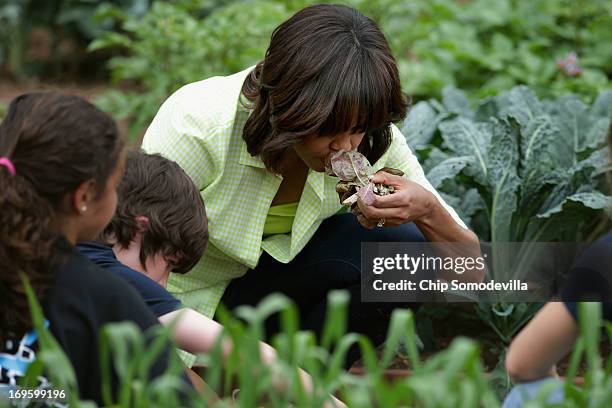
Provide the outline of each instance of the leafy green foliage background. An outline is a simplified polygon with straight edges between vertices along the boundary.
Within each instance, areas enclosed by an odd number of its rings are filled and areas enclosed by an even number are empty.
[[[404,89],[415,102],[402,128],[410,144],[417,152],[431,180],[484,241],[523,241],[555,239],[586,241],[595,238],[607,221],[602,210],[611,201],[605,188],[606,152],[600,148],[612,108],[612,86],[612,2],[605,0],[349,0],[342,3],[352,5],[381,25],[397,58]],[[122,0],[102,2],[90,0],[48,1],[42,9],[37,1],[7,0],[0,5],[0,63],[17,73],[37,73],[25,63],[26,32],[37,24],[66,28],[65,34],[92,40],[88,49],[109,52],[112,56],[107,65],[111,79],[125,90],[110,91],[96,102],[119,119],[129,119],[132,138],[142,133],[165,98],[182,85],[216,75],[228,75],[258,62],[263,56],[273,29],[297,10],[314,2],[299,0],[182,0],[172,1]],[[425,365],[418,365],[415,348],[408,349],[416,374],[392,387],[381,382],[382,368],[365,342],[331,329],[321,348],[310,335],[298,332],[290,322],[276,344],[283,357],[280,370],[292,379],[298,364],[310,369],[324,391],[339,391],[355,406],[393,406],[399,400],[430,407],[463,406],[497,406],[484,377],[477,344],[460,338]],[[254,400],[269,390],[271,373],[263,373],[260,389],[251,381],[254,371],[262,372],[252,353],[262,317],[274,310],[291,315],[289,304],[276,298],[257,310],[243,310],[248,326],[226,317],[230,336],[241,346],[231,368],[241,375],[242,406],[251,406]],[[605,406],[612,396],[611,364],[603,368],[597,353],[597,316],[594,310],[577,348],[569,376],[574,376],[580,355],[587,351],[589,370],[584,390],[570,389],[568,405],[584,406],[590,396],[592,406]],[[495,330],[504,345],[537,309],[537,305],[478,305],[475,313]],[[368,375],[361,379],[339,372],[329,351],[332,345],[344,347],[354,340],[364,344]],[[143,406],[164,406],[164,382],[159,393],[142,394],[143,383],[130,378],[123,395],[142,397]],[[402,315],[390,337],[405,336],[407,346],[417,344],[410,315]],[[115,350],[122,350],[119,341],[139,343],[131,328],[109,330],[107,340]],[[566,74],[556,62],[574,51],[582,72],[577,76]],[[214,370],[208,380],[220,386],[222,373]],[[385,348],[386,358],[397,350],[397,341]],[[221,367],[220,354],[209,357],[213,367]],[[51,352],[42,361],[62,361]],[[336,327],[343,327],[338,317],[331,317]],[[287,400],[277,397],[277,407]]]
[[[542,101],[528,87],[520,86],[491,98],[483,99],[473,110],[465,93],[453,88],[444,88],[442,102],[434,100],[418,102],[409,113],[402,129],[407,140],[420,156],[430,181],[461,214],[483,241],[498,242],[563,241],[591,241],[598,236],[592,234],[602,220],[597,218],[597,211],[612,207],[612,197],[608,195],[607,181],[604,176],[609,167],[609,149],[605,145],[612,112],[612,91],[601,92],[591,106],[584,104],[577,95],[568,94],[557,99]]]
[[[453,86],[463,89],[471,100],[493,95],[521,84],[529,85],[539,97],[556,97],[568,92],[577,93],[584,101],[592,101],[599,91],[610,87],[612,74],[612,3],[604,0],[501,0],[497,1],[417,0],[349,0],[341,3],[353,6],[379,23],[390,43],[398,62],[404,90],[416,100],[440,96],[444,86]],[[136,84],[142,87],[142,93],[115,92],[100,100],[101,106],[121,117],[133,117],[132,134],[141,132],[163,100],[181,85],[216,75],[224,75],[236,72],[262,59],[273,29],[297,10],[315,2],[299,0],[258,0],[242,1],[185,0],[177,2],[156,2],[144,17],[131,15],[118,8],[105,7],[97,18],[101,19],[116,18],[121,29],[101,35],[90,45],[90,49],[112,49],[122,54],[111,59],[108,66],[115,81]],[[579,76],[568,75],[556,65],[558,59],[565,58],[571,52],[576,52],[582,72]]]
[[[65,70],[75,71],[83,56],[79,51],[65,49],[65,40],[70,40],[71,43],[84,45],[107,30],[114,28],[112,20],[101,20],[93,18],[100,8],[119,7],[126,16],[139,17],[146,13],[151,4],[150,0],[4,0],[0,4],[0,73],[4,71],[15,78],[22,79],[29,77],[54,76],[61,76]],[[49,54],[48,60],[43,61],[31,55],[31,36],[33,30],[42,30],[49,41],[47,50]]]

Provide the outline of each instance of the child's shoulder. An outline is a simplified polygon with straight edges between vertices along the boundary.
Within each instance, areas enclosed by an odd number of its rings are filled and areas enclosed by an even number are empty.
[[[602,303],[603,318],[607,320],[612,320],[612,267],[612,233],[604,236],[586,248],[579,258],[572,267],[562,290],[562,298],[572,316],[577,319],[577,302],[586,301],[596,301]]]
[[[91,262],[108,272],[121,278],[131,284],[139,286],[152,284],[160,286],[149,277],[133,269],[119,261],[114,254],[112,248],[96,242],[84,242],[78,244],[76,247],[80,253],[86,257]]]
[[[607,275],[608,278],[612,279],[612,268],[609,267],[612,265],[612,233],[608,233],[586,248],[575,265],[575,267],[583,268],[587,268],[601,273]]]
[[[55,284],[55,289],[59,292],[70,292],[71,296],[96,302],[101,301],[106,301],[110,298],[123,295],[132,290],[124,281],[107,270],[97,265],[65,240],[58,240],[54,248],[60,256],[60,263],[56,269]]]
[[[109,273],[122,280],[138,293],[150,309],[156,316],[160,316],[175,310],[180,306],[180,302],[160,284],[146,275],[120,262],[115,256],[111,248],[94,242],[82,243],[77,246],[78,250],[92,262],[104,270],[105,273]]]

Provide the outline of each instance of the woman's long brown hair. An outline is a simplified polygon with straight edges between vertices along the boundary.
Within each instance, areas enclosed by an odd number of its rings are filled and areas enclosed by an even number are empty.
[[[389,124],[402,120],[406,115],[408,103],[401,89],[397,65],[386,40],[376,23],[353,8],[339,5],[316,5],[301,10],[282,24],[274,31],[264,60],[257,65],[244,82],[242,92],[253,110],[244,127],[243,136],[249,153],[254,156],[259,155],[269,170],[277,172],[282,155],[289,148],[311,134],[323,136],[335,135],[347,131],[367,133],[359,149],[373,164],[383,155],[393,140]]]

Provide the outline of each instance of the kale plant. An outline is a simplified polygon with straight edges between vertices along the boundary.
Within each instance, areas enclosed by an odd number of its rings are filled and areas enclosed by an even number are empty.
[[[483,241],[490,241],[494,251],[490,278],[495,276],[496,266],[512,264],[520,272],[530,259],[531,242],[591,242],[608,229],[612,198],[608,192],[606,176],[610,169],[608,148],[604,146],[612,112],[612,91],[602,92],[591,106],[587,106],[576,96],[570,95],[554,100],[542,101],[527,87],[519,86],[496,97],[484,100],[473,110],[463,92],[452,88],[445,88],[442,102],[432,100],[415,104],[404,123],[402,130],[408,142],[422,159],[429,181],[458,212]],[[476,312],[498,335],[503,343],[507,343],[538,309],[538,304],[480,303]],[[507,242],[523,242],[518,256],[494,249]]]
[[[445,89],[442,103],[433,100],[416,104],[403,124],[403,132],[409,144],[419,153],[430,181],[458,210],[482,240],[496,242],[556,241],[590,241],[603,232],[608,218],[602,218],[603,210],[612,206],[612,197],[606,193],[607,187],[604,176],[609,168],[609,150],[604,146],[612,112],[612,91],[602,92],[592,106],[587,106],[576,96],[570,95],[551,101],[540,101],[528,87],[519,86],[494,98],[484,99],[474,111],[462,91],[450,88]]]

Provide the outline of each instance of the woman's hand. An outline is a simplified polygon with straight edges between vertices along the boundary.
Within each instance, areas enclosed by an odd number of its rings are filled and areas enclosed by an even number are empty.
[[[429,242],[448,243],[457,243],[462,245],[444,245],[436,249],[440,256],[449,257],[470,257],[475,258],[481,255],[480,247],[478,238],[473,232],[459,224],[444,207],[434,194],[416,182],[408,180],[400,176],[392,175],[383,171],[379,171],[373,177],[372,181],[395,187],[395,193],[384,196],[374,195],[371,205],[366,204],[360,196],[357,202],[359,212],[357,218],[361,225],[369,229],[379,226],[397,226],[413,221]],[[459,275],[453,272],[446,274],[442,273],[440,277],[449,280],[456,279],[466,282],[481,282],[485,277],[485,269],[474,269]]]
[[[370,229],[381,223],[385,226],[397,226],[409,222],[421,220],[431,215],[438,201],[433,194],[419,184],[400,176],[392,175],[381,170],[373,176],[372,182],[384,184],[395,187],[395,193],[384,196],[379,196],[375,195],[373,202],[368,206],[360,196],[357,203],[362,214],[357,216],[358,221],[366,228]]]

